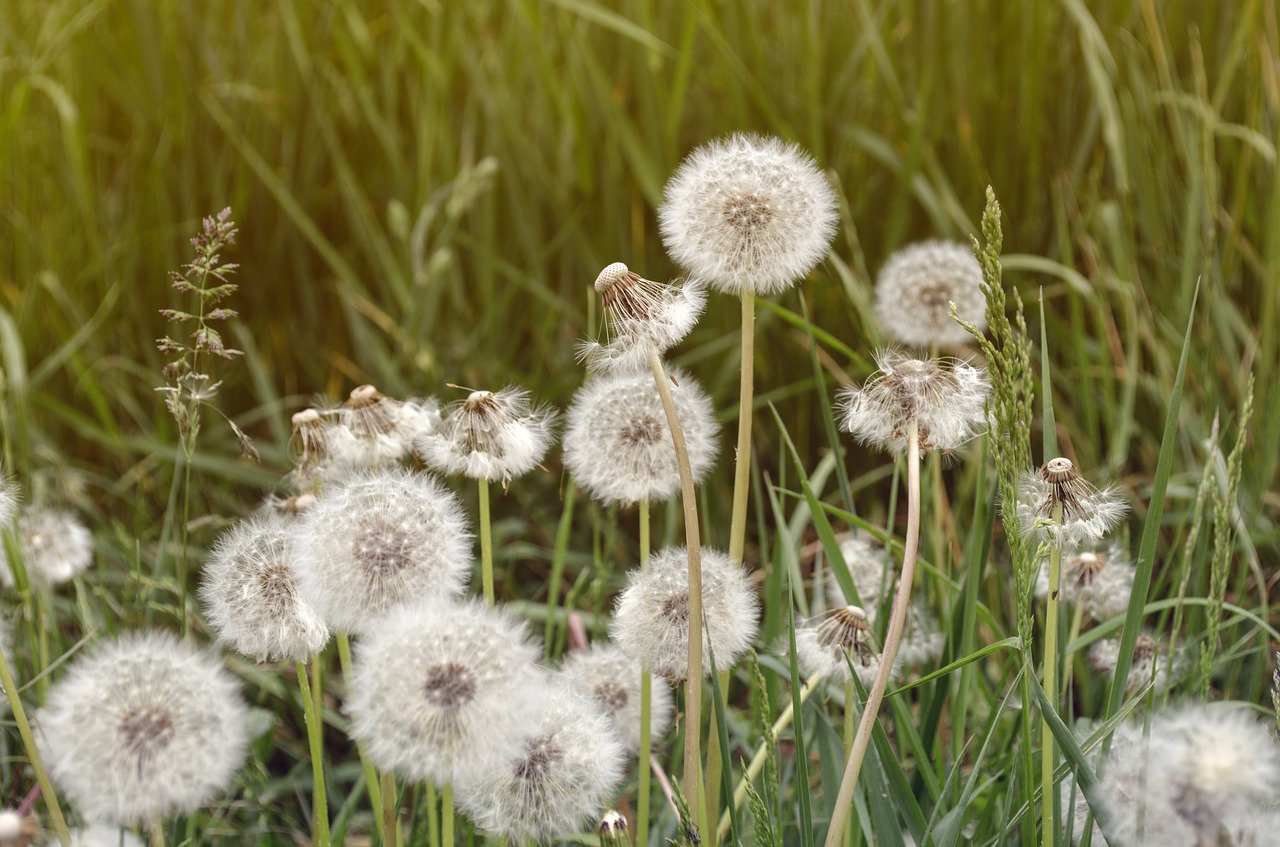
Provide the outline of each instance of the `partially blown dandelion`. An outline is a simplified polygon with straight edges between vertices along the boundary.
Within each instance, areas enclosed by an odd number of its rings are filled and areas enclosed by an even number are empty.
[[[797,661],[802,672],[808,677],[822,676],[839,684],[851,680],[850,667],[866,687],[870,685],[880,669],[881,655],[872,645],[869,619],[860,607],[850,605],[834,609],[812,626],[798,627],[795,632]]]
[[[1043,541],[1069,550],[1087,542],[1098,542],[1124,515],[1127,509],[1114,488],[1096,489],[1085,480],[1069,459],[1055,457],[1037,471],[1025,475],[1016,508],[1017,517],[1026,533],[1039,534]]]
[[[692,330],[704,310],[706,298],[705,290],[697,283],[685,281],[665,285],[640,277],[620,262],[614,262],[601,271],[595,283],[595,289],[601,295],[605,313],[607,342],[587,341],[579,345],[579,354],[591,370],[614,374],[642,373],[648,371],[650,355],[660,356],[683,339]]]
[[[450,409],[434,432],[418,440],[418,450],[426,462],[443,473],[508,484],[511,479],[532,471],[551,444],[555,411],[530,405],[528,390],[509,386],[498,392],[472,391],[466,400]]]
[[[615,644],[596,644],[588,649],[570,652],[563,661],[560,674],[568,685],[592,700],[609,719],[616,736],[630,753],[636,753],[641,747],[641,670],[639,662],[629,657]],[[669,689],[664,683],[653,688],[649,719],[651,739],[659,739],[671,721],[672,701]]]
[[[1107,549],[1081,551],[1062,558],[1061,599],[1065,602],[1079,605],[1094,621],[1104,621],[1125,612],[1129,604],[1135,573],[1134,568],[1118,545]],[[1035,591],[1037,597],[1047,597],[1049,590],[1049,564],[1047,558],[1042,563],[1037,579]]]
[[[880,272],[876,286],[876,313],[882,328],[896,342],[923,348],[963,346],[970,340],[970,333],[950,316],[950,303],[955,302],[957,316],[980,330],[986,327],[982,271],[970,246],[952,242],[932,240],[909,245],[892,254]]]

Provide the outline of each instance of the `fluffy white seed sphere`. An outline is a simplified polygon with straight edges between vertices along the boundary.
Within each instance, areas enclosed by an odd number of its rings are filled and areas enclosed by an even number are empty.
[[[685,679],[688,672],[688,639],[689,591],[687,550],[682,547],[670,547],[655,553],[643,568],[630,572],[627,587],[618,598],[615,616],[610,629],[612,639],[629,655],[656,674],[677,680]],[[711,648],[719,670],[727,670],[745,653],[756,635],[759,610],[758,598],[745,573],[722,552],[704,547],[701,551],[704,626],[703,673],[711,674]]]
[[[463,402],[454,406],[444,417],[434,432],[418,440],[417,449],[423,460],[442,473],[501,482],[505,485],[512,479],[529,472],[537,465],[553,441],[552,427],[556,416],[555,410],[532,406],[526,388],[507,387],[498,392],[475,391]]]
[[[685,159],[665,186],[665,201],[658,211],[660,232],[669,256],[695,278],[726,294],[741,295],[744,291],[767,296],[784,290],[806,275],[826,256],[838,222],[836,195],[827,179],[808,154],[781,139],[748,134],[737,134],[699,146]]]
[[[597,643],[584,650],[573,651],[565,656],[559,672],[568,685],[593,701],[610,720],[616,736],[630,753],[638,753],[641,741],[641,667],[639,662],[629,657],[614,643]],[[651,682],[650,737],[656,743],[669,725],[672,715],[672,697],[666,682],[659,678]]]
[[[657,389],[650,373],[591,378],[575,395],[567,414],[567,425],[563,441],[564,461],[577,484],[603,503],[633,504],[646,500],[653,502],[665,501],[679,492],[680,479],[670,430]],[[700,482],[714,464],[719,444],[719,430],[711,401],[696,379],[679,369],[671,370],[676,383],[669,386],[685,438],[694,482]]]
[[[28,576],[33,582],[53,585],[65,582],[89,567],[93,560],[92,535],[76,515],[66,510],[29,506],[20,509],[17,522],[17,534],[23,562]],[[4,551],[0,548],[0,583],[10,587],[14,585],[12,567]]]
[[[316,608],[331,627],[359,635],[371,629],[386,612],[396,606],[461,593],[470,575],[470,535],[463,510],[456,497],[431,476],[399,468],[363,472],[328,488],[294,525],[295,540],[292,562],[303,598]]]
[[[950,303],[955,303],[958,316],[982,329],[986,327],[982,271],[970,247],[959,243],[931,240],[910,245],[891,255],[879,274],[876,286],[876,314],[884,331],[895,342],[922,348],[937,346],[954,347],[966,344],[970,339],[969,332],[950,317]]]
[[[50,691],[47,706],[38,713],[39,740],[53,779],[88,819],[125,826],[195,810],[229,787],[246,754],[248,744],[247,711],[235,679],[216,658],[163,632],[132,632],[98,646],[91,654],[76,660]]]

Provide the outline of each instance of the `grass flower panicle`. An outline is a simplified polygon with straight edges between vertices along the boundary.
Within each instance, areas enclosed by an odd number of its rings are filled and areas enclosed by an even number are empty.
[[[87,819],[124,826],[156,821],[174,813],[190,813],[227,788],[245,758],[249,739],[247,713],[236,679],[211,655],[162,632],[132,632],[100,645],[88,656],[76,660],[50,691],[47,706],[38,713],[38,736],[53,778]]]
[[[472,599],[456,603],[439,600],[403,607],[372,628],[358,645],[348,692],[353,737],[361,740],[374,764],[410,780],[448,785],[511,753],[536,701],[541,681],[533,665],[543,654],[524,622]]]
[[[1016,516],[1025,533],[1039,534],[1041,541],[1072,550],[1084,543],[1097,543],[1125,515],[1127,508],[1114,488],[1096,489],[1083,478],[1069,459],[1055,457],[1035,472],[1024,475],[1016,506]],[[1055,520],[1053,515],[1060,510],[1060,520]]]
[[[563,683],[544,678],[541,716],[523,726],[523,739],[492,766],[458,781],[456,797],[460,808],[486,833],[505,837],[515,843],[548,842],[574,834],[595,823],[624,775],[625,754],[607,719],[594,702]]]
[[[1064,602],[1079,605],[1095,621],[1103,621],[1124,613],[1128,606],[1135,574],[1134,567],[1127,559],[1119,546],[1104,549],[1080,551],[1063,557],[1060,596]],[[1048,559],[1042,561],[1035,588],[1036,596],[1042,598],[1047,597],[1049,590]]]
[[[612,639],[629,655],[653,673],[674,680],[684,680],[688,673],[689,586],[685,548],[671,547],[654,553],[644,568],[630,572],[627,586],[618,599],[614,618],[610,628]],[[711,655],[707,647],[714,651],[717,667],[724,672],[745,653],[756,635],[760,605],[745,572],[720,551],[702,548],[703,615],[705,622],[703,645],[703,674],[711,672]]]
[[[686,280],[664,285],[641,277],[621,262],[614,262],[601,271],[594,286],[603,299],[607,341],[587,341],[579,344],[578,353],[590,370],[610,374],[627,374],[648,372],[650,354],[662,355],[681,341],[693,329],[705,308],[706,294],[702,285]]]
[[[1183,651],[1177,648],[1170,659],[1167,646],[1161,639],[1149,632],[1142,632],[1137,636],[1124,691],[1131,693],[1138,691],[1149,682],[1153,683],[1153,693],[1163,693],[1186,673],[1186,663]],[[1096,672],[1114,676],[1119,658],[1120,638],[1099,640],[1089,650],[1089,662]]]
[[[565,656],[559,672],[565,683],[593,701],[609,719],[616,735],[628,752],[634,754],[641,748],[641,668],[639,662],[629,657],[614,643],[595,643],[585,650],[572,651]],[[670,724],[673,708],[671,693],[665,684],[660,683],[651,688],[650,723],[650,738],[659,739]]]
[[[48,585],[64,583],[93,565],[93,536],[78,517],[69,511],[38,506],[27,506],[18,510],[17,533],[23,563],[31,580]],[[0,548],[0,583],[11,588],[14,583],[13,570],[6,553]]]
[[[593,377],[576,394],[569,408],[563,441],[564,461],[576,483],[601,502],[631,505],[642,501],[659,502],[670,498],[680,491],[680,477],[670,431],[658,392],[650,373]],[[711,401],[695,377],[673,368],[671,392],[684,434],[693,480],[700,483],[715,462],[719,431]]]
[[[984,408],[991,388],[985,371],[956,360],[914,359],[899,351],[889,349],[876,353],[878,372],[861,387],[842,390],[837,396],[841,427],[862,443],[897,454],[905,451],[907,427],[913,421],[918,425],[921,450],[950,452],[982,433],[985,427]]]
[[[876,283],[876,315],[885,333],[896,342],[920,348],[963,346],[970,341],[970,332],[951,317],[949,304],[954,303],[959,317],[979,330],[986,328],[982,270],[970,246],[953,242],[930,240],[909,245],[891,255],[881,270]]]
[[[328,488],[293,526],[295,547],[291,559],[302,595],[333,628],[360,635],[373,627],[381,616],[397,605],[457,594],[465,588],[471,570],[470,535],[464,511],[456,496],[429,475],[397,467],[362,472]]]
[[[497,392],[473,391],[461,404],[454,404],[433,432],[418,439],[417,450],[427,464],[444,473],[489,481],[501,481],[505,487],[511,479],[532,471],[553,441],[552,427],[556,417],[555,410],[532,406],[526,388],[508,387]]]
[[[748,292],[767,296],[784,290],[809,273],[826,255],[839,219],[835,191],[810,156],[797,146],[777,138],[748,134],[736,134],[709,142],[691,152],[669,179],[658,214],[661,236],[669,256],[697,279],[724,293],[736,295]]]
[[[255,661],[262,662],[285,660],[303,662],[322,651],[332,632],[321,617],[300,595],[292,566],[296,544],[291,528],[293,520],[273,511],[261,510],[222,534],[216,542],[207,560],[200,592],[211,628],[236,651]]]

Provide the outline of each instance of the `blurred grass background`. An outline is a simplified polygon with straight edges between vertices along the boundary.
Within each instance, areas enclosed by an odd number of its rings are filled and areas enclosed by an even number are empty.
[[[287,470],[288,416],[320,391],[339,396],[367,381],[394,395],[448,394],[445,381],[480,387],[523,382],[538,396],[563,404],[582,379],[573,344],[596,329],[591,281],[606,263],[620,259],[652,279],[678,274],[660,247],[654,215],[666,177],[694,145],[737,129],[779,134],[808,148],[836,181],[847,209],[831,258],[760,320],[759,406],[773,400],[810,463],[827,447],[806,336],[785,319],[807,310],[815,325],[863,356],[881,341],[870,309],[872,276],[892,250],[920,237],[969,238],[991,183],[1005,208],[1006,275],[1027,300],[1030,319],[1042,286],[1060,442],[1094,478],[1122,477],[1140,501],[1153,472],[1170,387],[1196,281],[1202,288],[1167,522],[1186,521],[1216,412],[1228,437],[1251,369],[1258,376],[1258,416],[1240,495],[1246,545],[1274,570],[1280,442],[1280,176],[1280,38],[1274,2],[846,2],[444,2],[188,3],[171,0],[16,1],[0,4],[0,334],[7,461],[33,496],[56,488],[116,529],[125,565],[136,538],[156,538],[177,437],[154,388],[162,382],[153,340],[169,331],[156,309],[177,304],[165,274],[186,260],[199,217],[230,204],[240,225],[238,293],[226,304],[242,312],[228,340],[249,354],[229,367],[219,405],[258,439],[264,466],[239,463],[231,435],[208,419],[199,461],[201,514],[239,514]],[[736,391],[736,303],[720,297],[678,356],[728,408]],[[520,526],[535,548],[549,549],[559,508],[557,468],[540,481],[518,484],[497,511],[531,518]],[[867,363],[826,342],[819,351],[828,379],[863,378]],[[766,471],[780,453],[775,431],[759,425],[756,445]],[[728,484],[707,489],[710,524],[727,512]],[[882,459],[851,450],[851,476],[882,466]],[[858,491],[858,506],[883,511],[883,491]]]

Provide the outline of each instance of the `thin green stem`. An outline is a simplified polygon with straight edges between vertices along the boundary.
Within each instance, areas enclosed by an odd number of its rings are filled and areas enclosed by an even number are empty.
[[[316,709],[316,700],[311,689],[306,663],[298,662],[296,666],[298,680],[308,738],[313,777],[313,815],[312,834],[314,847],[328,847],[330,840],[330,830],[328,816],[327,797],[323,761],[323,722],[321,713]]]
[[[490,512],[489,484],[487,479],[479,478],[478,483],[479,493],[480,541],[482,564],[482,582],[484,597],[489,607],[493,607],[495,603]]]
[[[728,555],[733,562],[741,564],[745,551],[745,538],[750,479],[751,449],[751,438],[753,418],[753,397],[755,298],[752,292],[744,291],[741,297],[741,346],[738,433],[735,461],[735,471]]]
[[[186,440],[184,447],[183,494],[183,519],[181,528],[182,550],[178,571],[180,602],[179,612],[181,623],[181,633],[184,641],[189,635],[187,604],[188,559],[191,488],[191,468],[195,445],[195,436],[193,432]]]
[[[1044,690],[1055,711],[1059,701],[1059,694],[1057,682],[1058,650],[1058,620],[1061,571],[1061,546],[1055,543],[1050,551],[1049,566],[1049,588],[1046,613],[1044,659]],[[1056,842],[1054,777],[1055,755],[1053,736],[1047,716],[1042,716],[1042,759],[1041,782],[1042,818],[1042,847],[1054,847]],[[1055,499],[1052,517],[1054,524],[1061,524],[1063,516],[1062,503]]]
[[[376,828],[382,844],[387,844],[384,827],[382,795],[376,770],[366,755],[363,742],[356,740],[357,750],[365,779],[366,787],[369,796]],[[350,642],[346,632],[338,631],[337,637],[340,665],[345,683],[352,679],[352,664]]]
[[[855,713],[856,691],[852,676],[851,677],[845,682],[844,691],[844,751],[846,756],[851,755],[855,732]],[[853,841],[853,835],[852,828],[846,828],[845,847],[852,847]]]
[[[454,805],[452,784],[446,784],[442,790],[442,847],[454,847]]]
[[[158,818],[153,818],[149,825],[149,834],[151,847],[165,847],[166,840],[162,821]]]
[[[706,799],[708,812],[707,821],[716,820],[720,817],[720,785],[723,767],[718,726],[718,718],[713,708],[709,715],[708,743],[706,756],[707,762],[705,783]],[[721,670],[716,681],[720,689],[722,701],[727,702],[728,690],[730,683],[730,670]],[[719,839],[717,831],[707,832],[705,841],[706,847],[717,847]]]
[[[641,669],[640,745],[637,778],[638,786],[636,821],[636,844],[640,847],[647,847],[649,830],[651,779],[650,769],[651,745],[652,676],[648,669]],[[649,502],[646,498],[639,503],[639,524],[640,565],[643,569],[648,561],[650,550],[650,517]]]
[[[429,847],[441,847],[441,838],[437,791],[434,782],[428,781],[425,787],[426,795],[426,800],[428,840]]]
[[[919,542],[920,504],[920,450],[918,424],[914,419],[909,422],[906,436],[908,451],[908,518],[906,536],[904,540],[904,558],[879,670],[868,695],[840,787],[824,847],[836,847],[843,842],[845,826],[852,806],[853,794],[898,650],[908,613]]]
[[[693,479],[684,435],[671,393],[668,375],[655,350],[650,350],[649,363],[671,433],[679,470],[688,562],[689,605],[688,614],[688,668],[686,678],[686,721],[683,788],[690,801],[691,824],[695,827],[704,819],[705,796],[702,789],[701,772],[701,721],[703,628],[702,623],[702,585],[699,525]]]
[[[399,847],[401,842],[399,829],[397,796],[394,776],[389,770],[381,773],[381,787],[383,815],[383,844],[387,847]]]
[[[50,823],[63,847],[70,847],[71,841],[70,834],[52,785],[45,770],[20,698],[6,658],[0,650],[0,679],[9,702],[10,708],[44,799]]]

